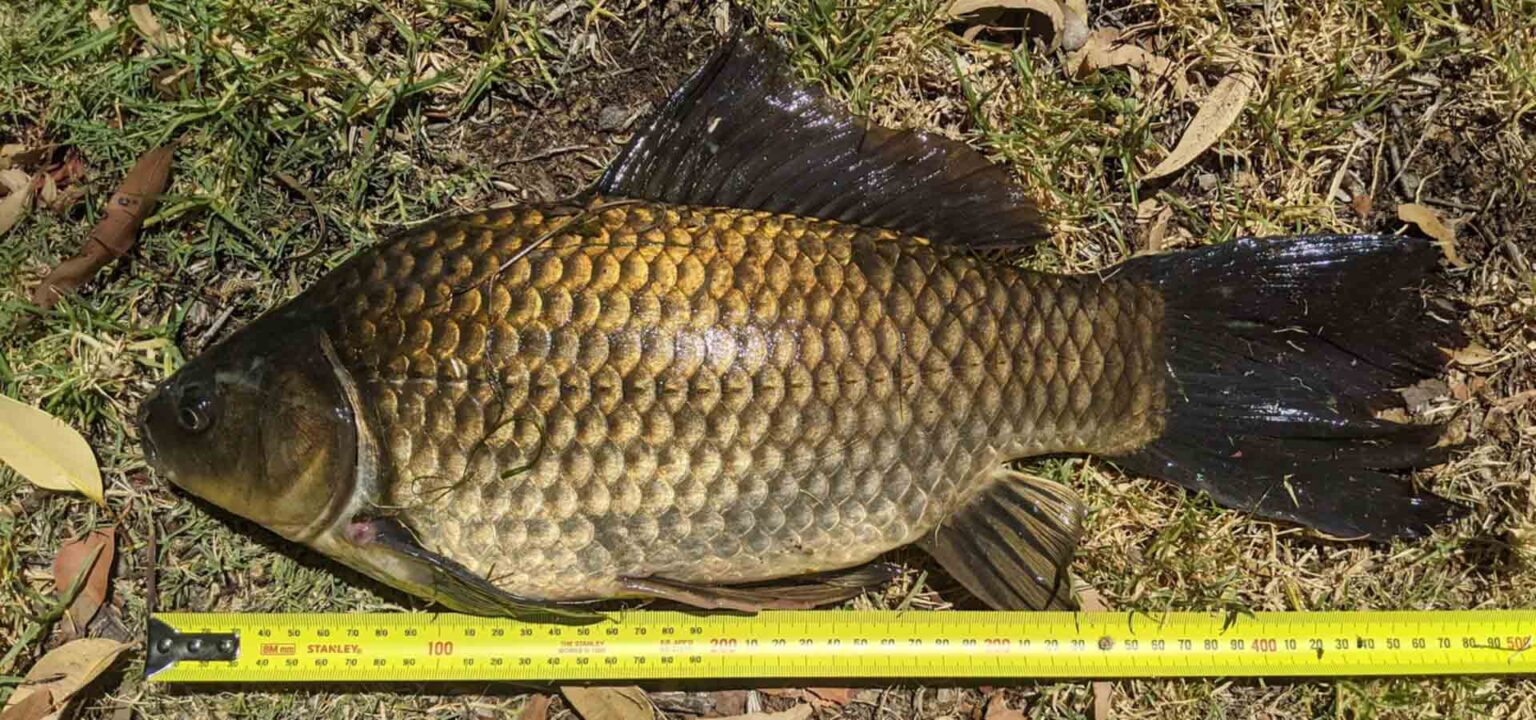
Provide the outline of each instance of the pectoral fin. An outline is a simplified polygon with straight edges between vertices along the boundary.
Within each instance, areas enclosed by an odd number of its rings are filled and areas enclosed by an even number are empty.
[[[1068,571],[1081,535],[1085,511],[1079,495],[1062,484],[999,467],[994,484],[919,542],[957,582],[993,608],[1011,610],[1076,608]]]
[[[877,563],[845,571],[747,586],[715,586],[686,583],[662,578],[625,578],[620,581],[625,589],[637,595],[668,600],[706,609],[719,609],[755,612],[766,609],[783,609],[796,610],[809,609],[855,597],[867,589],[881,586],[893,578],[896,571],[893,566]]]
[[[506,616],[532,621],[577,623],[594,622],[604,619],[601,614],[585,609],[522,597],[501,589],[487,579],[472,572],[461,564],[423,547],[409,528],[393,517],[359,518],[354,519],[321,549],[347,564],[381,581],[416,595],[432,599],[456,611],[484,616]]]

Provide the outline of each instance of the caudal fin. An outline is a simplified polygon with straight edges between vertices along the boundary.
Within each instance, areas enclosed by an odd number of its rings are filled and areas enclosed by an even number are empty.
[[[1306,525],[1330,535],[1376,539],[1419,536],[1460,514],[1462,508],[1436,495],[1416,492],[1400,471],[1436,464],[1444,458],[1440,427],[1396,423],[1376,418],[1375,411],[1401,402],[1395,390],[1440,372],[1450,349],[1465,342],[1456,320],[1427,300],[1420,287],[1437,264],[1438,250],[1425,240],[1387,236],[1306,236],[1279,240],[1245,239],[1197,250],[1131,259],[1118,272],[1162,288],[1165,306],[1167,410],[1163,435],[1136,452],[1113,459],[1123,467],[1207,493],[1220,504]]]

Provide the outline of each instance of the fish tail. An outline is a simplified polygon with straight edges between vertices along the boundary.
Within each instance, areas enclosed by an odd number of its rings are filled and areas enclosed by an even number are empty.
[[[1259,516],[1298,522],[1330,535],[1378,540],[1425,535],[1431,527],[1456,518],[1464,509],[1436,495],[1416,492],[1401,471],[1440,463],[1446,455],[1440,426],[1397,423],[1376,417],[1377,411],[1402,403],[1397,390],[1441,372],[1452,349],[1466,343],[1456,319],[1460,309],[1439,304],[1423,291],[1440,254],[1427,240],[1389,236],[1304,236],[1274,240],[1246,239],[1200,249],[1132,259],[1120,267],[1121,276],[1160,288],[1164,305],[1165,412],[1162,434],[1139,449],[1112,459],[1125,468],[1205,492],[1220,504],[1249,510]]]

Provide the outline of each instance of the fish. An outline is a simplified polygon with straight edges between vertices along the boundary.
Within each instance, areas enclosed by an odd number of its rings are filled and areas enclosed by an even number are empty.
[[[1032,458],[1082,455],[1171,483],[1262,520],[1299,525],[1329,537],[1384,543],[1428,537],[1470,508],[1415,485],[1409,471],[1443,462],[1453,450],[1439,425],[1394,422],[1380,412],[1403,402],[1397,390],[1439,373],[1466,338],[1456,306],[1436,294],[1440,252],[1424,238],[1364,234],[1255,237],[1129,258],[1089,274],[1030,271],[1019,260],[1050,233],[1039,207],[1008,169],[957,139],[869,124],[794,72],[772,39],[739,34],[728,39],[654,111],[591,186],[568,199],[457,213],[401,230],[366,248],[179,368],[143,401],[137,426],[148,465],[179,489],[406,593],[466,614],[583,618],[604,602],[661,601],[722,610],[817,607],[879,588],[893,576],[887,552],[915,545],[987,608],[1076,608],[1070,570],[1089,515],[1079,490],[1021,467]]]

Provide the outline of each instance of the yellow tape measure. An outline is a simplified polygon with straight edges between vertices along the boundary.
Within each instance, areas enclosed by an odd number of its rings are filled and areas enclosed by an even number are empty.
[[[838,611],[766,612],[751,616],[709,615],[646,611],[620,612],[592,625],[564,625],[446,614],[158,614],[152,621],[146,673],[156,682],[592,681],[674,679],[867,678],[1121,678],[1217,676],[1316,676],[1515,674],[1536,672],[1536,653],[1529,651],[1536,628],[1536,611],[1483,611],[1202,613]]]

